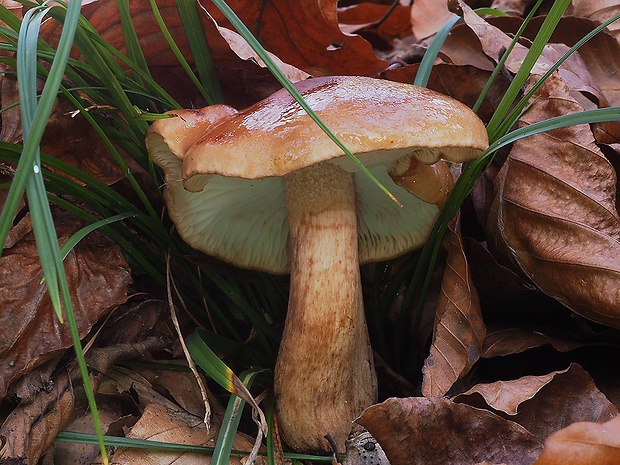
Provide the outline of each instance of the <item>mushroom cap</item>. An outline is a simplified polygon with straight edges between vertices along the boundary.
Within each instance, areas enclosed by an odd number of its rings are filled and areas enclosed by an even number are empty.
[[[179,136],[178,130],[189,123],[180,124],[172,118],[155,121],[147,135],[147,147],[153,159],[164,171],[166,183],[165,195],[171,217],[184,240],[193,247],[238,266],[285,274],[289,268],[287,246],[288,229],[282,176],[321,162],[333,163],[355,174],[360,258],[361,263],[392,258],[424,245],[447,193],[433,204],[422,200],[437,197],[421,191],[432,187],[436,182],[418,182],[420,191],[416,192],[415,180],[402,187],[393,181],[403,179],[417,163],[430,164],[443,161],[461,162],[477,158],[488,145],[486,129],[478,117],[465,105],[451,98],[425,88],[367,77],[333,76],[307,80],[294,84],[304,99],[330,129],[344,144],[402,204],[402,209],[382,192],[331,140],[284,89],[240,112],[223,105],[217,105],[194,112],[198,116],[185,138]]]

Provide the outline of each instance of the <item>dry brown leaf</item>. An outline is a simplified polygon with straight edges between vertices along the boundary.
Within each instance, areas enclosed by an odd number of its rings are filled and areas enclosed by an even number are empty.
[[[4,396],[10,383],[20,376],[72,345],[68,325],[59,323],[54,313],[46,286],[42,281],[43,277],[33,233],[27,233],[12,247],[3,251],[0,263],[0,398]],[[73,307],[80,333],[83,337],[101,317],[126,300],[128,285],[130,281],[128,266],[118,247],[98,233],[93,233],[79,243],[64,261],[72,298]],[[75,219],[65,214],[56,216],[57,231],[62,244],[76,230],[77,226]]]
[[[490,217],[489,231],[498,249],[510,256],[524,273],[544,292],[586,318],[615,327],[620,327],[620,296],[617,291],[620,270],[620,219],[615,208],[616,173],[595,144],[591,130],[586,124],[557,130],[523,139],[515,143],[497,179],[496,214]],[[566,84],[556,76],[543,85],[537,95],[538,99],[523,117],[523,124],[529,124],[555,116],[582,111],[582,107],[571,99]]]
[[[265,68],[265,64],[258,56],[241,35],[230,29],[218,26],[215,22],[218,31],[225,40],[229,46],[241,59],[246,61],[250,60]],[[307,79],[311,75],[286,63],[281,60],[275,55],[268,52],[271,58],[276,65],[287,77],[292,82],[296,82]]]
[[[131,429],[127,437],[132,438],[192,445],[214,447],[219,430],[214,427],[208,433],[201,418],[176,410],[171,410],[160,404],[148,404],[140,419]],[[112,463],[119,465],[151,464],[156,465],[204,465],[210,463],[210,456],[200,453],[161,451],[144,449],[118,448],[111,458]],[[243,451],[251,451],[254,443],[239,432],[233,443],[233,449]],[[232,455],[229,464],[234,465],[244,465],[244,458],[238,455]],[[260,465],[266,462],[260,457],[253,463]]]
[[[444,395],[455,382],[467,373],[478,359],[486,333],[486,328],[482,318],[477,292],[473,285],[467,260],[464,252],[458,219],[450,227],[444,238],[448,248],[448,255],[437,306],[433,339],[429,355],[424,363],[423,372],[422,394],[428,397]]]
[[[70,105],[66,103],[60,103],[53,111],[48,121],[44,135],[41,142],[41,150],[46,153],[69,164],[109,185],[125,179],[126,175],[112,155],[107,147],[93,128],[81,114],[74,114]],[[140,165],[131,157],[120,151],[121,156],[132,172],[146,180],[148,175]],[[21,127],[19,134],[21,139]]]
[[[344,34],[339,28],[337,13],[337,0],[300,0],[292,3],[287,0],[233,0],[228,3],[255,35],[264,47],[284,61],[312,74],[315,69],[323,70],[323,74],[360,75],[374,75],[387,67],[387,63],[377,58],[370,44],[360,36]],[[228,27],[220,14],[209,3],[205,4],[219,24]]]
[[[504,419],[488,411],[479,409],[463,404],[456,404],[445,398],[414,398],[391,398],[379,404],[368,407],[357,421],[363,426],[379,441],[392,465],[405,465],[409,464],[424,465],[468,465],[485,461],[495,464],[503,462],[507,465],[530,465],[538,455],[542,446],[541,442],[524,428],[516,423]]]
[[[481,408],[489,407],[504,413],[541,439],[573,423],[581,421],[606,422],[618,414],[616,407],[599,391],[588,373],[575,363],[565,370],[553,372],[543,376],[525,376],[516,380],[477,385],[466,392],[452,398],[456,402],[462,402]]]
[[[620,461],[620,415],[604,424],[584,422],[576,423],[550,436],[545,442],[543,451],[533,465],[617,465]]]
[[[542,333],[538,330],[521,327],[503,328],[489,327],[481,355],[482,358],[488,358],[497,357],[521,353],[530,349],[547,345],[551,345],[556,351],[565,352],[584,346],[584,341],[574,341]]]
[[[99,445],[95,444],[84,444],[76,442],[55,442],[52,446],[45,451],[45,455],[39,460],[39,465],[86,465],[97,464],[96,460],[100,453]],[[102,430],[106,435],[121,436],[124,429],[131,427],[138,420],[135,416],[128,414],[126,404],[118,398],[100,396],[96,398],[99,419]],[[74,410],[74,418],[61,428],[64,431],[83,433],[92,435],[96,434],[90,409],[85,408],[86,399],[79,390],[77,394],[82,394],[76,400],[76,406]],[[51,435],[57,432],[50,431]]]

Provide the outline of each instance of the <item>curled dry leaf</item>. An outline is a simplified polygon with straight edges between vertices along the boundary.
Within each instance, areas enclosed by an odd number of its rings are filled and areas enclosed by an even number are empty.
[[[4,250],[0,263],[0,398],[4,397],[9,384],[17,378],[72,345],[68,325],[59,323],[55,315],[46,286],[42,281],[43,277],[34,236],[32,231],[22,237],[13,247]],[[75,315],[81,336],[85,335],[102,316],[125,301],[130,277],[128,266],[119,248],[98,233],[94,233],[81,241],[64,261]],[[64,214],[56,216],[57,232],[61,243],[77,230],[74,217]]]
[[[615,208],[616,174],[611,165],[596,146],[590,129],[586,124],[552,131],[523,139],[515,143],[496,180],[496,197],[494,213],[489,219],[489,232],[497,248],[508,255],[529,278],[544,292],[582,316],[613,327],[620,327],[620,296],[618,292],[618,279],[620,275],[620,219]],[[536,101],[522,119],[522,124],[529,124],[556,116],[582,111],[582,107],[570,97],[567,85],[556,75],[544,84],[538,92]]]
[[[468,465],[485,461],[495,464],[502,463],[509,465],[530,465],[540,452],[543,443],[521,426],[488,411],[479,409],[463,404],[457,404],[441,397],[431,398],[413,397],[411,398],[392,398],[367,408],[356,422],[363,426],[379,441],[392,465],[414,464],[419,465]]]
[[[505,414],[506,417],[520,424],[541,439],[573,423],[582,421],[605,422],[619,414],[616,407],[599,391],[589,374],[576,363],[565,370],[553,372],[543,376],[527,376],[511,381],[502,381],[486,384],[480,384],[457,396],[452,400],[483,408],[490,407]],[[480,402],[480,396],[484,401]]]
[[[548,438],[545,442],[543,451],[533,465],[615,465],[620,463],[620,415],[603,424],[587,422],[575,423],[564,429],[557,432]]]
[[[432,344],[429,355],[424,362],[422,392],[427,397],[444,395],[457,380],[467,373],[478,359],[486,333],[486,328],[482,318],[477,292],[473,285],[463,246],[458,219],[447,231],[445,241],[448,248],[448,255],[437,306]]]

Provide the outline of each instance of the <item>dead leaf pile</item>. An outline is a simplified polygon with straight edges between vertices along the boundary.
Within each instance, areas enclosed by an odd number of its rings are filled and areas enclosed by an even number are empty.
[[[518,141],[496,155],[444,238],[445,259],[435,305],[427,348],[416,379],[401,380],[399,396],[386,387],[381,403],[368,407],[357,421],[379,442],[391,464],[498,465],[619,464],[618,418],[620,379],[611,361],[620,355],[620,228],[617,175],[620,164],[620,122],[562,128]],[[261,42],[293,82],[317,75],[365,75],[412,83],[423,54],[437,30],[454,14],[461,16],[437,58],[428,86],[472,106],[533,2],[525,0],[463,2],[431,0],[408,2],[233,0],[228,3]],[[209,432],[201,424],[202,406],[193,376],[118,367],[117,362],[135,357],[153,360],[153,353],[172,347],[157,322],[163,311],[160,302],[126,303],[131,271],[117,247],[99,234],[85,239],[66,260],[82,336],[111,314],[88,353],[106,434],[210,446],[217,436],[222,411],[213,395],[214,424]],[[55,320],[41,277],[36,249],[26,215],[15,227],[0,261],[0,398],[21,398],[0,430],[5,441],[0,460],[21,459],[33,464],[43,455],[46,465],[97,461],[96,447],[49,446],[60,430],[92,431],[84,410],[76,371],[64,357],[71,344],[67,328]],[[557,116],[620,105],[620,29],[617,23],[585,44],[537,92],[517,124],[522,127]],[[242,109],[280,87],[211,2],[197,2],[227,103]],[[180,101],[192,107],[203,104],[169,51],[147,0],[135,0],[129,7],[152,73]],[[601,21],[620,12],[620,0],[573,0],[535,67],[527,86],[532,86],[557,59]],[[67,148],[93,134],[59,110],[45,139],[52,153],[112,185],[120,179],[96,144],[67,156]],[[541,16],[532,19],[478,112],[482,120],[488,121],[521,63],[550,6],[545,1]],[[120,14],[115,1],[99,0],[83,4],[83,13],[106,41],[123,51]],[[114,463],[198,463],[204,456],[117,449]],[[156,2],[169,30],[190,64],[194,65],[175,1]],[[2,140],[20,141],[19,113],[8,111],[2,115]],[[16,82],[7,75],[2,80],[2,107],[7,108],[16,100]],[[508,17],[481,17],[471,9],[484,6],[508,12]],[[45,24],[41,36],[53,44],[61,29],[51,21]],[[76,229],[59,213],[58,230],[62,241]],[[387,386],[400,376],[382,359]],[[235,448],[250,450],[253,441],[239,434]],[[360,447],[344,463],[364,463]],[[21,15],[26,7],[5,0],[2,4]],[[11,175],[12,166],[1,164],[2,176]],[[94,161],[86,152],[101,154]]]

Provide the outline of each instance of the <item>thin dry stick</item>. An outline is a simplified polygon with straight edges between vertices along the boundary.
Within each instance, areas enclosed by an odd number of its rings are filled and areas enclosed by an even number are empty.
[[[210,422],[211,410],[205,385],[190,355],[186,345],[181,331],[172,297],[171,286],[170,253],[166,253],[166,269],[167,294],[171,317],[187,362],[199,386],[205,409],[205,415],[203,420],[208,432],[210,428]]]

